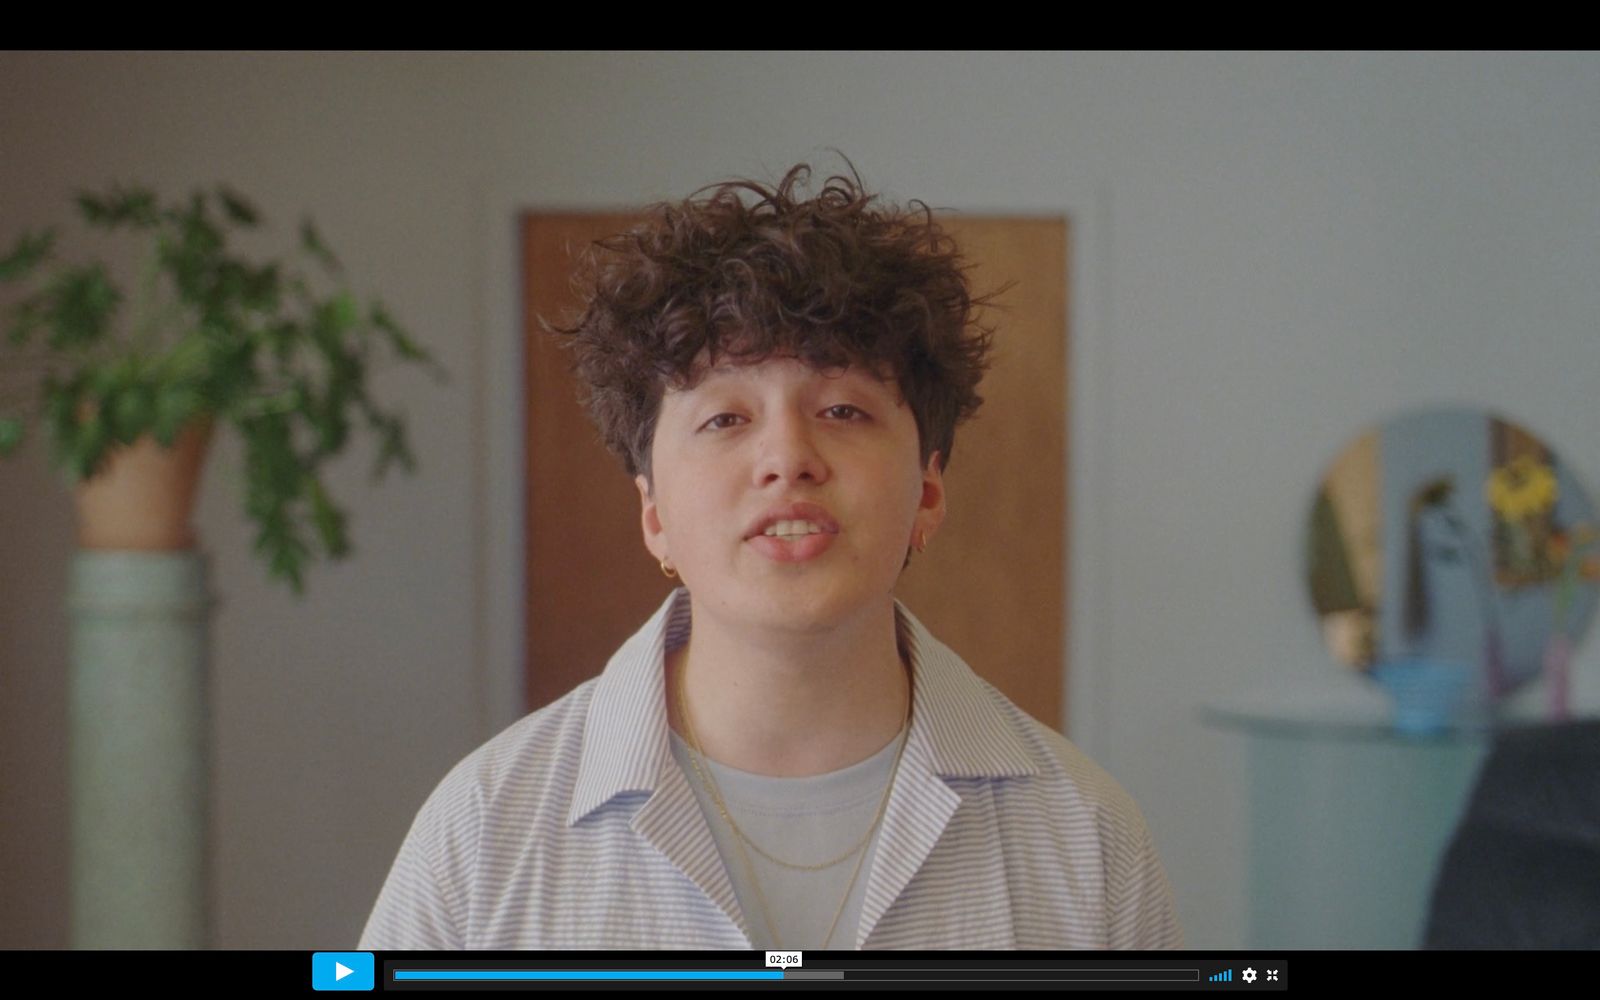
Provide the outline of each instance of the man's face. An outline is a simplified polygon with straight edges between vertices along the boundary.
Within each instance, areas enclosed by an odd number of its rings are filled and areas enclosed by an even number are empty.
[[[699,607],[729,627],[772,632],[816,632],[887,609],[908,548],[921,532],[931,536],[945,514],[939,455],[920,467],[917,422],[894,388],[859,367],[824,374],[793,358],[778,357],[752,364],[717,366],[693,388],[664,394],[652,447],[653,494],[643,475],[638,477],[645,542],[652,554],[673,564]]]

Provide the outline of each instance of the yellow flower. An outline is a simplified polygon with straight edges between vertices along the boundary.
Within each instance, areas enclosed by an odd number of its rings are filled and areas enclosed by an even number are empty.
[[[1491,473],[1485,487],[1488,502],[1505,520],[1515,521],[1547,511],[1554,505],[1558,496],[1557,480],[1551,467],[1538,461],[1529,455],[1522,455]]]

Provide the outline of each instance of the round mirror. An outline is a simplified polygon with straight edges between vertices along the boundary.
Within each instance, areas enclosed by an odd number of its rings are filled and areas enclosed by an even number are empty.
[[[1383,678],[1401,663],[1415,677],[1431,665],[1450,665],[1480,701],[1492,702],[1544,671],[1565,698],[1567,663],[1594,612],[1600,590],[1600,527],[1592,501],[1569,468],[1549,446],[1518,425],[1491,414],[1462,408],[1411,412],[1358,436],[1331,464],[1314,499],[1307,532],[1307,579],[1328,648],[1342,664]]]

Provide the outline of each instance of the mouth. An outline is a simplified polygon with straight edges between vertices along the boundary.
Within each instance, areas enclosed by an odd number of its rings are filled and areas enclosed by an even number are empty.
[[[838,523],[824,507],[813,503],[789,503],[771,507],[747,529],[744,536],[747,541],[762,538],[770,538],[789,543],[796,542],[815,535],[837,535],[840,529]]]
[[[784,563],[804,562],[819,556],[832,545],[840,530],[839,525],[825,508],[811,503],[779,504],[764,513],[746,532],[745,541],[767,558]]]

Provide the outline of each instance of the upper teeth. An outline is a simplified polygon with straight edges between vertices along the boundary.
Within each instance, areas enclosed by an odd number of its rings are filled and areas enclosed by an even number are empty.
[[[773,524],[766,529],[764,534],[770,536],[790,535],[795,536],[822,532],[823,530],[820,526],[813,522],[802,520],[783,520]]]

